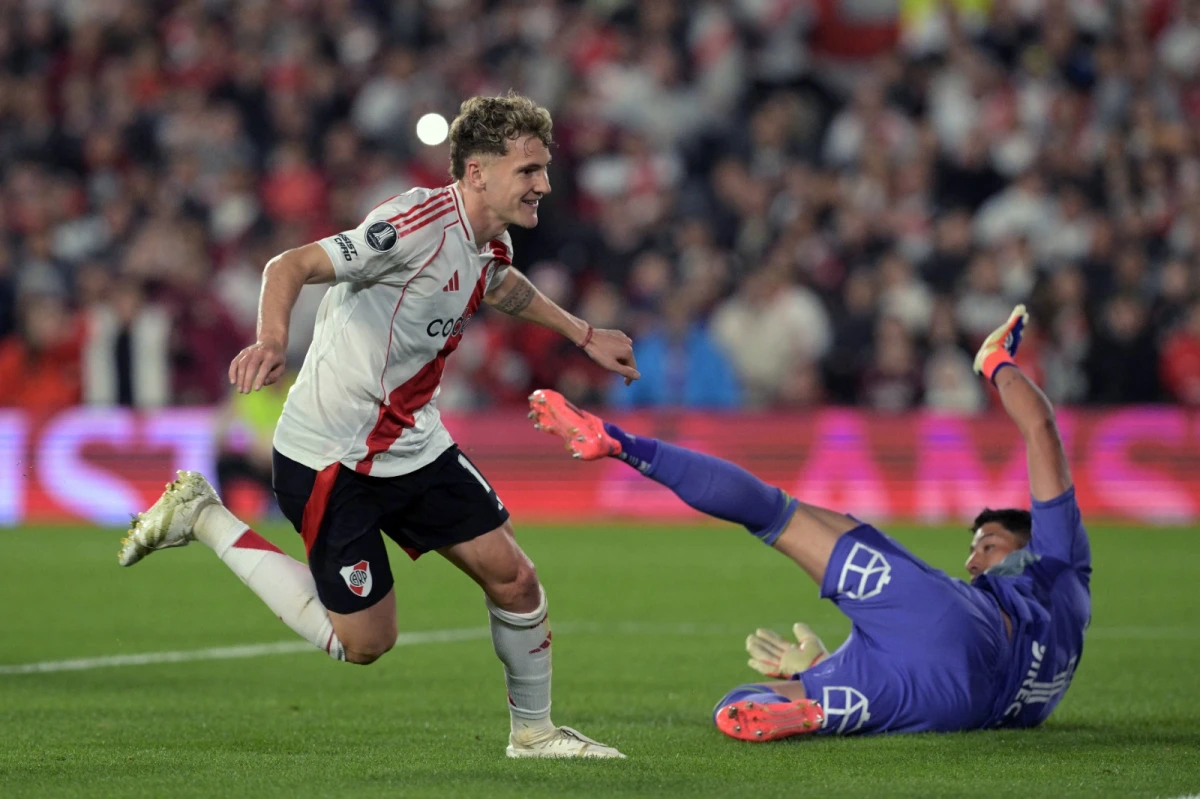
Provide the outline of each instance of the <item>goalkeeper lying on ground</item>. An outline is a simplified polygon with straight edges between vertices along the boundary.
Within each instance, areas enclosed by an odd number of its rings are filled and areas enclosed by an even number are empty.
[[[795,625],[796,644],[761,629],[746,640],[752,667],[775,681],[738,686],[720,700],[714,714],[719,730],[737,739],[762,742],[812,732],[840,734],[961,730],[1035,726],[1049,716],[1065,692],[1078,664],[1090,615],[1090,551],[1050,402],[1012,362],[1027,315],[1020,305],[1008,321],[986,341],[975,359],[975,370],[992,381],[1026,445],[1033,510],[985,510],[976,518],[967,569],[973,577],[969,584],[930,567],[879,530],[848,515],[799,502],[733,464],[652,439],[635,437],[576,408],[552,391],[536,391],[530,401],[537,428],[563,436],[576,458],[617,457],[669,488],[694,509],[745,526],[756,537],[794,560],[853,623],[846,642],[831,655],[806,625]]]

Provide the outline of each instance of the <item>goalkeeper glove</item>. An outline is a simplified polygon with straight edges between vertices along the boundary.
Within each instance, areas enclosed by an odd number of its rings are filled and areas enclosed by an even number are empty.
[[[1028,314],[1025,307],[1023,304],[1016,306],[1007,321],[989,335],[980,348],[974,360],[974,372],[994,381],[996,373],[1003,367],[1015,365],[1013,360],[1020,343],[1024,328],[1028,321]]]
[[[773,630],[759,628],[746,639],[746,649],[751,656],[749,666],[767,677],[789,679],[811,667],[829,654],[816,634],[804,623],[796,623],[792,629],[798,643],[793,643],[785,639]]]

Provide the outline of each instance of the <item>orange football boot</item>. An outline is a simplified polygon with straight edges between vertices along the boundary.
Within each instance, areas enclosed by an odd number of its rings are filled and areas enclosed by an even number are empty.
[[[620,454],[622,450],[620,443],[604,431],[602,419],[578,408],[556,391],[540,389],[532,393],[529,398],[530,408],[529,418],[533,420],[535,429],[560,436],[565,441],[565,447],[575,458],[589,461]]]
[[[773,741],[797,735],[816,733],[821,727],[824,719],[824,711],[817,702],[807,699],[790,702],[764,703],[748,700],[735,702],[720,709],[716,715],[716,723],[721,732],[738,740],[754,742]]]

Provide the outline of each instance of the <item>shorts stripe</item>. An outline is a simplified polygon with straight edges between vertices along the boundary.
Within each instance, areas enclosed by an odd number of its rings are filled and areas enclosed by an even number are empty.
[[[474,476],[477,480],[488,492],[492,492],[492,488],[483,477],[465,456],[460,452],[458,455],[458,460],[461,465]]]
[[[306,555],[310,553],[314,545],[326,512],[329,500],[341,466],[337,461],[317,473],[311,492],[305,506],[302,519],[301,534],[305,547]]]

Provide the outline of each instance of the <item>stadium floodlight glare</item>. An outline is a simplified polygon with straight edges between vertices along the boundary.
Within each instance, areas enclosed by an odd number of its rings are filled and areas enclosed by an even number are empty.
[[[423,144],[430,146],[437,146],[446,140],[449,128],[447,121],[442,115],[435,113],[429,113],[422,116],[416,124],[416,135]]]

